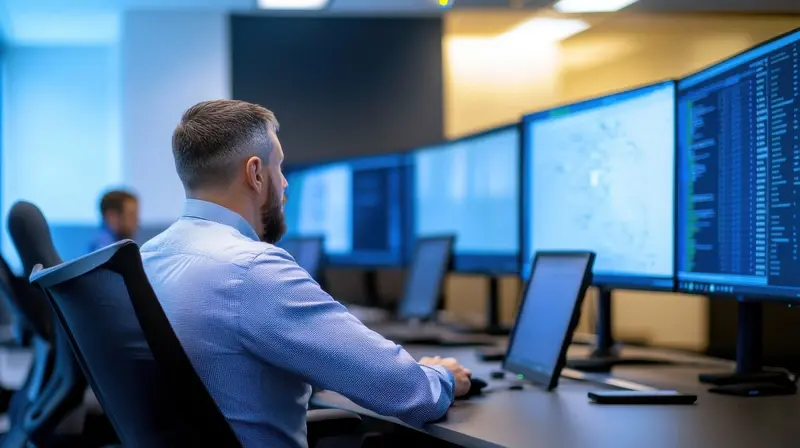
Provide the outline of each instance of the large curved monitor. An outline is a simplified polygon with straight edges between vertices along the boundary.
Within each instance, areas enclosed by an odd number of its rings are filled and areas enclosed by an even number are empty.
[[[678,84],[678,158],[677,269],[678,289],[683,292],[722,295],[740,295],[800,299],[800,258],[798,246],[798,194],[800,190],[800,29],[761,45],[681,80]]]
[[[520,137],[519,126],[515,124],[417,150],[412,155],[411,179],[408,183],[411,215],[411,242],[416,238],[446,234],[455,234],[454,259],[454,271],[493,274],[517,274],[519,270],[519,186],[520,182],[519,151]]]
[[[285,212],[287,227],[287,237],[323,236],[327,265],[376,266],[401,266],[404,260],[403,221],[403,196],[402,185],[407,158],[401,154],[350,159],[292,170],[286,174],[288,185]]]
[[[527,278],[534,253],[538,251],[586,250],[597,253],[593,275],[595,285],[618,288],[668,290],[674,289],[673,226],[674,222],[675,106],[675,83],[669,81],[525,116],[523,123],[523,276]]]

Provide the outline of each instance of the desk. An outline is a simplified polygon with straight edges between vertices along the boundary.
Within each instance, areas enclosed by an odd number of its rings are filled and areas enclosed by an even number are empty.
[[[530,385],[521,391],[507,390],[508,380],[491,380],[490,372],[499,368],[499,364],[483,363],[476,358],[474,348],[409,347],[408,351],[415,357],[439,355],[456,357],[477,376],[490,382],[484,395],[455,403],[443,420],[425,425],[421,430],[434,437],[467,447],[554,448],[723,448],[776,448],[800,446],[800,395],[757,398],[742,398],[711,394],[697,380],[698,372],[731,372],[733,363],[693,356],[682,356],[683,360],[698,364],[685,366],[619,367],[614,376],[661,388],[675,389],[699,395],[697,404],[692,406],[603,406],[589,403],[586,392],[603,387],[562,378],[556,391],[549,393]],[[322,391],[311,400],[316,406],[339,408],[399,423],[394,419],[379,416],[354,404],[339,394]],[[628,348],[628,353],[633,356],[654,351]],[[586,347],[575,347],[569,352],[576,355],[586,351]],[[661,356],[668,357],[672,355],[661,352]]]

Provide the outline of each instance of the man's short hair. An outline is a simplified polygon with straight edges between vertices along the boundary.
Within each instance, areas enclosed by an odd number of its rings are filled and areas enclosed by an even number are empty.
[[[172,140],[172,147],[177,173],[185,188],[189,190],[206,187],[225,187],[233,181],[239,168],[239,163],[249,157],[256,155],[264,158],[269,156],[273,145],[270,134],[278,131],[278,123],[273,112],[261,106],[243,101],[229,100],[213,100],[199,103],[186,111],[174,132]]]
[[[124,203],[129,200],[138,201],[137,197],[131,192],[123,190],[113,190],[105,193],[102,197],[100,203],[100,208],[101,216],[105,217],[108,212],[123,213]]]

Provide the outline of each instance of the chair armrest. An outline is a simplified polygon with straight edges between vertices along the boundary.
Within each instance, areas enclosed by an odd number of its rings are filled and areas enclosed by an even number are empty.
[[[357,435],[361,433],[361,417],[354,413],[346,411],[333,409],[316,409],[307,412],[307,426],[309,442],[313,441],[317,441],[324,438]]]

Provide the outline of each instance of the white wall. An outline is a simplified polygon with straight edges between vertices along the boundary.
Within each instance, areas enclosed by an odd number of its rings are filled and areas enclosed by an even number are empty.
[[[123,119],[125,124],[122,142],[124,158],[125,180],[139,193],[142,200],[141,217],[143,225],[159,225],[171,222],[182,213],[184,196],[182,187],[175,172],[171,149],[171,135],[183,112],[192,105],[203,100],[230,98],[228,23],[228,15],[218,12],[132,12],[124,16],[121,36]]]
[[[3,252],[12,266],[17,266],[16,254],[7,235],[7,211],[16,200],[24,199],[39,205],[52,225],[96,225],[98,220],[97,199],[100,191],[122,181],[119,129],[119,97],[117,56],[114,46],[97,45],[93,46],[28,47],[9,47],[4,51],[2,185],[2,206]]]
[[[19,261],[6,230],[7,211],[14,202],[21,199],[29,200],[41,208],[51,225],[56,245],[66,258],[81,254],[99,220],[97,205],[100,193],[110,187],[123,186],[136,190],[141,199],[143,226],[162,226],[174,220],[182,211],[183,191],[174,169],[171,151],[171,135],[184,110],[201,100],[230,98],[228,16],[221,12],[173,12],[133,12],[122,15],[122,32],[104,43],[75,41],[8,42],[2,56],[3,73],[2,198],[0,213],[2,232],[2,253],[14,269],[19,269]]]

